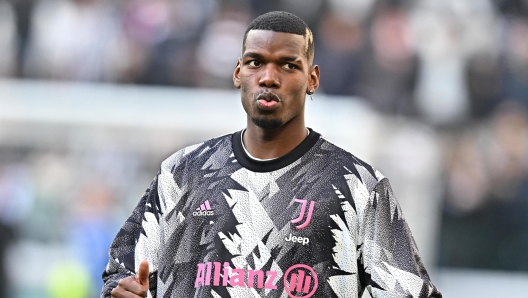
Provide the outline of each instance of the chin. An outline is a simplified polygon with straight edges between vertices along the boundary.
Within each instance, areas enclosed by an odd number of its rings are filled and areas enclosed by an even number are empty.
[[[265,129],[275,129],[280,127],[284,124],[283,123],[281,119],[272,119],[274,118],[269,119],[264,117],[252,117],[251,119],[254,124],[259,127]]]

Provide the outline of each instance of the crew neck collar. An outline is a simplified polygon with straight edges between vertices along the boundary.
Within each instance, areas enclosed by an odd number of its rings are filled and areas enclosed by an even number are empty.
[[[244,149],[242,141],[242,134],[244,130],[239,131],[233,134],[232,139],[233,152],[238,162],[244,167],[255,172],[269,172],[277,170],[287,166],[301,157],[313,147],[320,137],[320,134],[308,128],[309,132],[308,136],[296,147],[285,155],[269,160],[257,160],[250,157]]]

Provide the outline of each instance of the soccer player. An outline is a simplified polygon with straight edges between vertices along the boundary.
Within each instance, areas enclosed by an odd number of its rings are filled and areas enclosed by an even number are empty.
[[[422,263],[417,248],[387,179],[372,167],[305,126],[304,111],[306,96],[315,93],[319,84],[319,67],[312,64],[314,56],[312,33],[303,20],[294,15],[284,12],[270,12],[256,18],[249,26],[243,39],[242,54],[235,68],[233,78],[235,87],[241,90],[241,102],[247,114],[247,127],[243,130],[206,141],[180,150],[164,161],[158,174],[116,237],[109,250],[109,262],[103,274],[104,284],[101,297],[333,297],[360,297],[366,288],[373,297],[441,297],[440,293],[432,283]]]

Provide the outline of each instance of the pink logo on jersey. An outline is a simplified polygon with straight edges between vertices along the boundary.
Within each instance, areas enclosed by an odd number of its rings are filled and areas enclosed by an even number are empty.
[[[284,284],[284,288],[289,297],[294,298],[308,298],[313,296],[318,286],[318,278],[314,269],[306,265],[302,264],[298,264],[290,267],[285,273],[283,279]],[[293,269],[298,269],[296,272],[292,273]]]
[[[195,283],[195,288],[206,286],[226,286],[247,288],[246,287],[262,289],[263,288],[273,290],[277,289],[275,282],[277,275],[277,271],[268,271],[234,268],[230,268],[230,264],[224,261],[223,268],[221,262],[207,262],[198,264],[198,268]],[[211,276],[212,278],[212,284],[211,281]]]
[[[212,210],[212,208],[211,208],[209,200],[206,200],[202,205],[201,203],[200,207],[196,208],[197,211],[201,211]]]
[[[215,286],[249,288],[276,290],[278,289],[275,282],[279,272],[269,270],[268,271],[234,268],[230,268],[229,262],[224,262],[223,267],[220,262],[207,262],[197,264],[197,272],[194,287],[197,288],[207,286]],[[284,289],[290,298],[309,298],[313,296],[318,287],[318,278],[316,272],[309,266],[302,264],[297,264],[288,268],[283,277]]]
[[[297,226],[295,226],[298,230],[302,229],[306,227],[310,224],[313,213],[315,203],[313,200],[310,204],[307,217],[305,221],[301,224]],[[291,223],[295,224],[299,222],[304,218],[306,209],[307,201],[307,200],[294,199],[294,201],[302,204],[302,205],[299,217],[291,221]]]
[[[214,212],[211,207],[209,200],[207,200],[199,206],[192,214],[194,215],[192,216],[210,216],[214,215]]]

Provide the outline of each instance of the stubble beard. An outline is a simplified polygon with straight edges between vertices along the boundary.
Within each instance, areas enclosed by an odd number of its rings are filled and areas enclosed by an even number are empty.
[[[258,117],[251,117],[252,122],[257,126],[264,129],[274,129],[278,128],[282,126],[282,120],[278,119],[265,119],[264,117],[260,117],[256,116]]]

